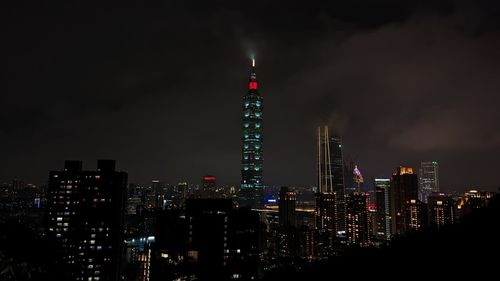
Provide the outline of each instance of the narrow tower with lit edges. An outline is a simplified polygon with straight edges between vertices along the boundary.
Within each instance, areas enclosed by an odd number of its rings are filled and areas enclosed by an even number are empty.
[[[256,77],[255,68],[255,59],[252,59],[252,69],[249,80],[248,87],[248,91],[243,98],[243,106],[242,155],[242,164],[241,168],[242,178],[240,188],[240,205],[244,207],[250,207],[255,208],[261,206],[262,202],[263,182],[262,183],[263,167],[263,130],[262,121],[263,99],[259,92],[259,85]]]

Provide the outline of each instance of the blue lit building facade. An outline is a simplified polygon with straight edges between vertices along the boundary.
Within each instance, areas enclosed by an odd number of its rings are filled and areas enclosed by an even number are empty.
[[[263,183],[262,179],[263,171],[263,130],[262,121],[263,99],[258,90],[259,87],[255,71],[255,59],[252,62],[252,73],[251,71],[248,87],[248,91],[243,98],[243,107],[242,154],[242,164],[241,168],[242,178],[240,188],[240,206],[257,207],[262,204],[262,199]]]

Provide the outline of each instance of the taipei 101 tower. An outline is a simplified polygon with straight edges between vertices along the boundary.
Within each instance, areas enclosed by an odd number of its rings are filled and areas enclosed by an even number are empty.
[[[248,84],[248,92],[243,96],[242,149],[242,156],[241,169],[242,177],[239,196],[240,202],[240,206],[245,207],[257,208],[262,206],[263,182],[262,183],[263,167],[263,130],[262,121],[263,99],[259,92],[259,86],[256,75],[255,68],[255,59],[252,59],[252,67]]]

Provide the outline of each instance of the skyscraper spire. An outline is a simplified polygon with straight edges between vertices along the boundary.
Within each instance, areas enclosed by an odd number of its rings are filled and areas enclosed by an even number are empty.
[[[255,66],[256,66],[255,62],[255,58],[252,58],[252,68],[249,80],[249,90],[257,90],[258,88],[258,83],[255,70]]]

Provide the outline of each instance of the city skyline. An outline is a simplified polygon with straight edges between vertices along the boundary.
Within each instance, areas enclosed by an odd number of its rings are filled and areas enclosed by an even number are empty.
[[[351,159],[358,164],[368,182],[373,177],[390,177],[395,166],[402,165],[417,169],[421,161],[439,161],[440,190],[464,190],[471,187],[493,190],[498,189],[496,155],[500,154],[499,115],[497,108],[500,87],[495,80],[500,72],[498,51],[498,19],[493,18],[499,6],[491,1],[478,1],[465,7],[458,1],[415,8],[412,4],[393,4],[392,9],[384,9],[389,2],[382,1],[373,10],[386,12],[378,15],[357,4],[350,6],[339,4],[323,11],[318,9],[294,10],[279,14],[280,7],[257,2],[261,7],[258,21],[253,21],[254,12],[239,8],[203,7],[195,11],[189,7],[161,7],[149,18],[149,7],[140,7],[134,12],[120,9],[106,14],[87,9],[43,7],[36,11],[14,9],[4,18],[10,23],[5,41],[7,78],[0,101],[5,109],[0,115],[0,153],[3,157],[0,167],[0,182],[20,178],[39,185],[47,180],[47,171],[58,169],[63,159],[81,159],[87,163],[99,159],[117,159],[120,170],[128,171],[132,182],[150,182],[153,178],[173,183],[182,180],[197,183],[202,175],[214,174],[220,183],[237,185],[240,181],[241,95],[244,91],[248,72],[248,58],[252,53],[257,56],[266,106],[264,182],[268,185],[315,185],[315,127],[326,123],[343,138],[344,159]],[[87,24],[79,25],[89,14],[93,16]],[[46,17],[53,20],[39,21]]]

